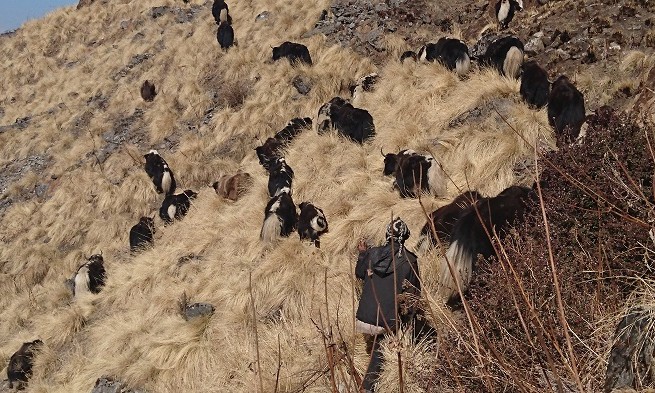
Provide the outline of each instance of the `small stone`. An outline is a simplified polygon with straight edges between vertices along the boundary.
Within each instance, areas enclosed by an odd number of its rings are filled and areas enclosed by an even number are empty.
[[[541,53],[545,50],[545,46],[542,38],[544,33],[541,33],[541,36],[534,35],[529,39],[524,48],[526,53],[534,55]]]
[[[70,290],[71,293],[74,294],[75,283],[74,278],[68,278],[70,279],[66,279],[64,282],[65,287]]]
[[[129,22],[130,21],[124,20],[120,22],[120,28],[123,30],[127,29],[129,26]]]
[[[258,22],[264,21],[270,18],[270,12],[268,11],[264,11],[262,12],[256,16],[255,21]]]
[[[36,196],[40,198],[40,197],[44,196],[48,189],[48,185],[46,184],[40,184],[35,187],[35,192]]]
[[[300,94],[305,95],[307,95],[311,90],[311,83],[308,79],[308,78],[298,75],[298,76],[294,77],[292,81],[292,84]]]
[[[560,59],[565,60],[567,60],[571,58],[570,54],[562,49],[561,48],[556,50],[556,53]]]
[[[621,50],[621,46],[619,44],[615,42],[611,42],[609,45],[609,50],[617,51]]]
[[[194,303],[185,307],[183,316],[185,320],[189,320],[204,316],[212,315],[215,310],[214,306],[208,303]]]

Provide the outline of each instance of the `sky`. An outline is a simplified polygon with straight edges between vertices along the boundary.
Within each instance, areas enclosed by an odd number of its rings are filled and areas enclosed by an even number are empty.
[[[0,0],[0,32],[16,29],[26,21],[30,19],[40,18],[49,12],[59,7],[78,4],[78,0]]]

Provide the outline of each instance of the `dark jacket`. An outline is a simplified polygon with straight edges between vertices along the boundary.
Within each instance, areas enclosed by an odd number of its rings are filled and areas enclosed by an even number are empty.
[[[396,327],[396,308],[400,317],[411,317],[414,310],[414,300],[402,307],[405,296],[401,296],[397,306],[394,290],[394,260],[396,273],[396,289],[398,295],[409,294],[417,296],[420,292],[420,286],[417,259],[416,255],[405,249],[398,255],[400,244],[394,241],[383,246],[375,247],[360,252],[355,271],[356,277],[365,281],[356,316],[358,320],[372,325],[384,327],[394,331]],[[408,312],[401,315],[401,308]],[[401,318],[406,322],[408,318]],[[395,254],[392,254],[392,246]]]

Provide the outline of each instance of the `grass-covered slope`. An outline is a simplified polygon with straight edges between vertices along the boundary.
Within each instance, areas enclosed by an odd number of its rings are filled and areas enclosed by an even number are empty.
[[[28,23],[12,36],[0,38],[0,125],[0,159],[2,194],[0,220],[0,357],[6,362],[23,341],[41,338],[46,345],[37,357],[30,392],[87,392],[101,375],[114,375],[133,387],[155,392],[253,392],[261,382],[266,392],[331,391],[331,381],[323,335],[331,332],[336,354],[349,353],[361,373],[368,363],[361,337],[352,331],[357,292],[352,270],[358,239],[382,242],[384,228],[392,214],[401,216],[410,226],[412,247],[426,218],[418,200],[402,200],[382,175],[381,147],[385,152],[405,148],[433,152],[451,178],[446,199],[422,198],[427,211],[447,203],[465,187],[492,196],[514,183],[532,184],[532,180],[516,169],[538,149],[555,144],[544,111],[531,111],[520,101],[518,83],[488,71],[476,71],[463,81],[436,64],[400,64],[395,60],[404,47],[388,45],[393,59],[379,67],[348,49],[328,45],[322,36],[300,37],[313,27],[328,2],[245,0],[229,4],[238,45],[225,54],[217,45],[210,4],[185,5],[180,1],[101,1],[76,11],[73,6]],[[363,146],[309,129],[294,140],[285,156],[295,172],[294,202],[311,201],[323,209],[331,226],[318,249],[294,236],[267,247],[258,240],[267,198],[265,174],[252,149],[295,117],[316,116],[319,106],[337,94],[347,97],[350,82],[374,70],[382,76],[374,92],[365,93],[358,105],[372,112],[377,138]],[[186,218],[165,228],[158,217],[155,248],[132,257],[128,251],[128,230],[141,216],[156,213],[162,201],[142,168],[141,156],[156,147],[176,173],[178,190],[191,189],[200,193]],[[109,282],[100,294],[74,300],[63,283],[89,254],[103,251]],[[253,188],[237,203],[219,199],[209,186],[220,174],[242,169],[254,175]],[[311,67],[269,62],[271,47],[287,40],[306,43],[315,63]],[[426,300],[435,310],[441,307],[436,275],[438,252],[419,256]],[[208,320],[187,322],[178,314],[178,300],[184,292],[194,301],[211,302],[217,310]],[[435,362],[428,350],[409,346],[407,368]],[[151,104],[138,96],[142,80],[153,80],[159,93]],[[312,91],[301,96],[290,83],[298,74],[311,81]],[[405,375],[405,391],[421,391],[420,372]],[[393,370],[385,370],[384,392],[399,388]],[[346,360],[341,358],[336,384],[348,383]],[[263,10],[271,13],[267,20],[254,21]],[[156,11],[151,8],[164,5],[171,8]],[[262,373],[257,374],[257,352]]]

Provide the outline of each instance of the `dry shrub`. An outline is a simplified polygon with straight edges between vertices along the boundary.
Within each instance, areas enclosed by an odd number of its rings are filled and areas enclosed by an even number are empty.
[[[609,315],[615,315],[621,310],[639,278],[652,272],[651,260],[646,249],[653,208],[653,158],[648,139],[652,137],[653,127],[640,128],[627,116],[604,106],[589,117],[587,135],[582,142],[549,154],[542,160],[543,170],[541,177],[544,210],[548,220],[552,252],[579,377],[583,385],[599,392],[603,385],[606,352],[614,327],[602,322]],[[482,345],[481,352],[486,359],[480,361],[460,348],[460,342],[446,340],[447,354],[452,357],[453,374],[462,376],[468,391],[542,391],[561,378],[563,388],[575,386],[576,375],[567,348],[567,340],[561,323],[554,282],[549,260],[549,247],[541,209],[534,209],[528,218],[504,244],[505,257],[500,260],[481,264],[470,290],[469,305],[479,326],[475,334]],[[466,331],[467,342],[473,342],[470,331]],[[446,361],[441,367],[448,369]]]

